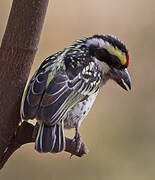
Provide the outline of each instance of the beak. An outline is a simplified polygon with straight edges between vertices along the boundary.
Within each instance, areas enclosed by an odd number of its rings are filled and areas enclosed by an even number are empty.
[[[130,76],[127,69],[121,70],[113,69],[113,75],[112,79],[124,89],[128,91],[127,87],[125,86],[127,85],[130,91],[131,89],[131,81]]]

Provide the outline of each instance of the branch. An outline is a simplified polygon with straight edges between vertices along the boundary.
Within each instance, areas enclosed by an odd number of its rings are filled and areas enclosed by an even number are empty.
[[[33,125],[29,123],[24,121],[21,125],[21,126],[18,127],[17,131],[16,136],[14,136],[10,144],[3,155],[3,156],[0,162],[0,169],[2,169],[4,165],[12,154],[19,148],[23,145],[29,143],[31,143],[35,141],[36,135],[38,130],[38,126],[34,127]],[[83,155],[88,153],[88,150],[85,144],[83,142],[82,144],[79,152],[77,154],[76,149],[76,143],[72,141],[73,140],[66,137],[65,139],[66,141],[66,147],[65,151],[70,153],[79,157],[82,157]],[[35,130],[35,134],[34,132]]]
[[[4,153],[7,147],[12,143],[12,139],[14,136],[18,126],[20,120],[20,116],[19,112],[21,99],[24,88],[35,56],[37,49],[44,20],[48,4],[48,0],[32,0],[28,1],[24,0],[13,0],[13,2],[9,18],[5,32],[2,42],[0,50],[0,161],[4,157]]]

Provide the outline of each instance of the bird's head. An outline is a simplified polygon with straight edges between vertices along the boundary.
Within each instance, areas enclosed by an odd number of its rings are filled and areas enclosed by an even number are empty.
[[[111,79],[113,80],[123,88],[123,89],[128,90],[125,84],[127,85],[130,90],[131,88],[131,82],[129,74],[127,68],[129,64],[129,56],[128,51],[123,43],[118,39],[114,36],[110,35],[95,35],[92,37],[88,38],[86,43],[89,50],[90,55],[93,57],[100,67],[102,72],[103,72],[103,77],[104,75],[108,78],[106,79]]]

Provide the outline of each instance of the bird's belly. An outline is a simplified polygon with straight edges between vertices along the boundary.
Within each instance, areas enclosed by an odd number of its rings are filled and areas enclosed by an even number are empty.
[[[70,111],[67,112],[66,117],[64,121],[64,127],[67,129],[78,127],[79,127],[84,119],[87,115],[91,108],[95,100],[98,93],[98,90],[97,92],[91,95],[85,100],[80,102],[73,107],[72,107]]]

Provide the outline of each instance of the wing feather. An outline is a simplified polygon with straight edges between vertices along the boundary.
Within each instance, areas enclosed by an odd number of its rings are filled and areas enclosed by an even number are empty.
[[[46,125],[54,125],[60,121],[64,119],[68,111],[75,105],[84,99],[89,95],[97,91],[99,86],[95,84],[99,84],[100,78],[99,73],[96,69],[90,68],[90,64],[83,69],[83,71],[78,72],[80,73],[75,75],[70,72],[65,71],[63,68],[58,70],[54,69],[54,73],[49,67],[47,72],[45,68],[45,62],[35,74],[32,78],[25,91],[22,99],[21,114],[22,118],[26,120],[36,118],[43,121]]]
[[[88,81],[85,81],[82,76],[77,76],[71,79],[69,78],[68,74],[64,71],[65,72],[61,72],[57,73],[46,89],[37,115],[37,119],[42,120],[47,124],[49,125],[53,125],[57,123],[63,119],[66,115],[67,112],[76,104],[86,98],[87,95],[92,91],[93,93],[97,91],[98,89],[93,83],[96,79],[95,77],[92,82],[92,76],[94,77],[93,73],[89,75],[89,79],[87,76]]]
[[[40,72],[40,68],[34,75],[25,89],[23,94],[21,106],[21,110],[20,111],[22,119],[26,120],[30,119],[34,119],[35,118],[39,108],[42,97],[46,87],[46,83],[48,76],[49,72],[45,71],[44,72]]]

